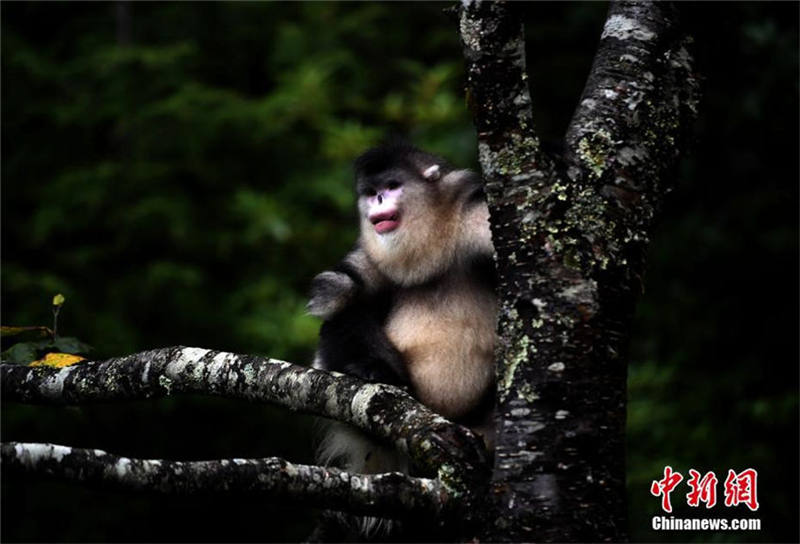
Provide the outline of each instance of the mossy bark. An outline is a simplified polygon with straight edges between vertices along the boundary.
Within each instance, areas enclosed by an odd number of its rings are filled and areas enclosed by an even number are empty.
[[[525,63],[523,27],[513,2],[467,2],[460,12],[460,29],[467,66],[469,96],[478,135],[480,160],[486,182],[500,283],[501,309],[499,318],[497,447],[491,491],[496,517],[483,536],[491,540],[582,541],[621,540],[626,538],[624,439],[627,350],[635,301],[642,288],[645,248],[679,151],[680,139],[696,112],[697,86],[687,39],[680,32],[672,4],[623,2],[612,4],[588,82],[565,137],[565,154],[560,157],[548,156],[540,147],[534,124]]]
[[[483,443],[468,429],[450,422],[426,408],[401,389],[387,385],[364,382],[351,376],[306,368],[270,358],[236,354],[191,347],[174,347],[153,350],[102,361],[84,362],[60,369],[0,364],[3,401],[65,405],[78,405],[93,402],[116,402],[191,393],[204,394],[278,404],[292,410],[315,414],[352,424],[402,451],[431,479],[396,474],[390,478],[358,475],[316,467],[302,467],[279,459],[247,461],[231,467],[230,460],[219,460],[205,465],[177,466],[182,471],[194,466],[206,480],[194,483],[173,473],[176,466],[168,461],[128,459],[129,465],[138,469],[130,474],[108,473],[105,469],[113,456],[60,446],[33,444],[3,446],[4,466],[137,489],[160,483],[168,491],[214,490],[228,482],[243,482],[243,471],[262,469],[261,484],[253,483],[255,489],[274,492],[309,503],[361,513],[401,516],[411,513],[450,517],[459,522],[473,518],[475,499],[483,493],[488,479],[488,461]],[[319,483],[324,480],[329,491],[327,498]],[[407,497],[398,503],[397,492]]]

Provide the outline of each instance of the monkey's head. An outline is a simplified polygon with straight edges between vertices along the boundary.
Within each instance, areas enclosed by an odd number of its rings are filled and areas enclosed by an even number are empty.
[[[393,143],[370,149],[355,161],[356,187],[360,220],[360,243],[370,259],[392,281],[405,286],[423,283],[446,271],[460,261],[464,240],[469,241],[470,231],[474,226],[475,206],[485,206],[480,177],[468,170],[456,170],[445,160],[409,145]],[[480,217],[486,221],[486,213]]]

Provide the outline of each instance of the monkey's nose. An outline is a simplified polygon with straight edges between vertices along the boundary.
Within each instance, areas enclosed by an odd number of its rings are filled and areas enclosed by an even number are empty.
[[[383,196],[380,194],[377,195],[378,204],[382,204],[383,200]]]

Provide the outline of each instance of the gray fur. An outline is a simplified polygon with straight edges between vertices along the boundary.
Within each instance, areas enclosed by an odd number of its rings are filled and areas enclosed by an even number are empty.
[[[319,274],[312,280],[311,295],[306,307],[309,314],[325,319],[329,318],[345,307],[355,294],[357,289],[352,279],[344,273],[330,271],[326,271]]]

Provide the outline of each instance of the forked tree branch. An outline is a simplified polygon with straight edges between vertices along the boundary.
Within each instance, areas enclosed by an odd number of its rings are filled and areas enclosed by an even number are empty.
[[[532,541],[622,540],[626,537],[624,444],[627,348],[634,305],[641,288],[646,245],[680,148],[680,137],[687,132],[697,108],[697,79],[672,4],[659,2],[613,2],[601,35],[600,47],[577,110],[565,136],[566,152],[560,161],[545,155],[536,134],[525,63],[522,2],[464,1],[460,11],[460,31],[466,64],[469,101],[478,133],[479,158],[486,184],[499,282],[500,302],[497,357],[498,395],[496,454],[491,487],[494,510],[505,512],[482,535],[489,540]]]

